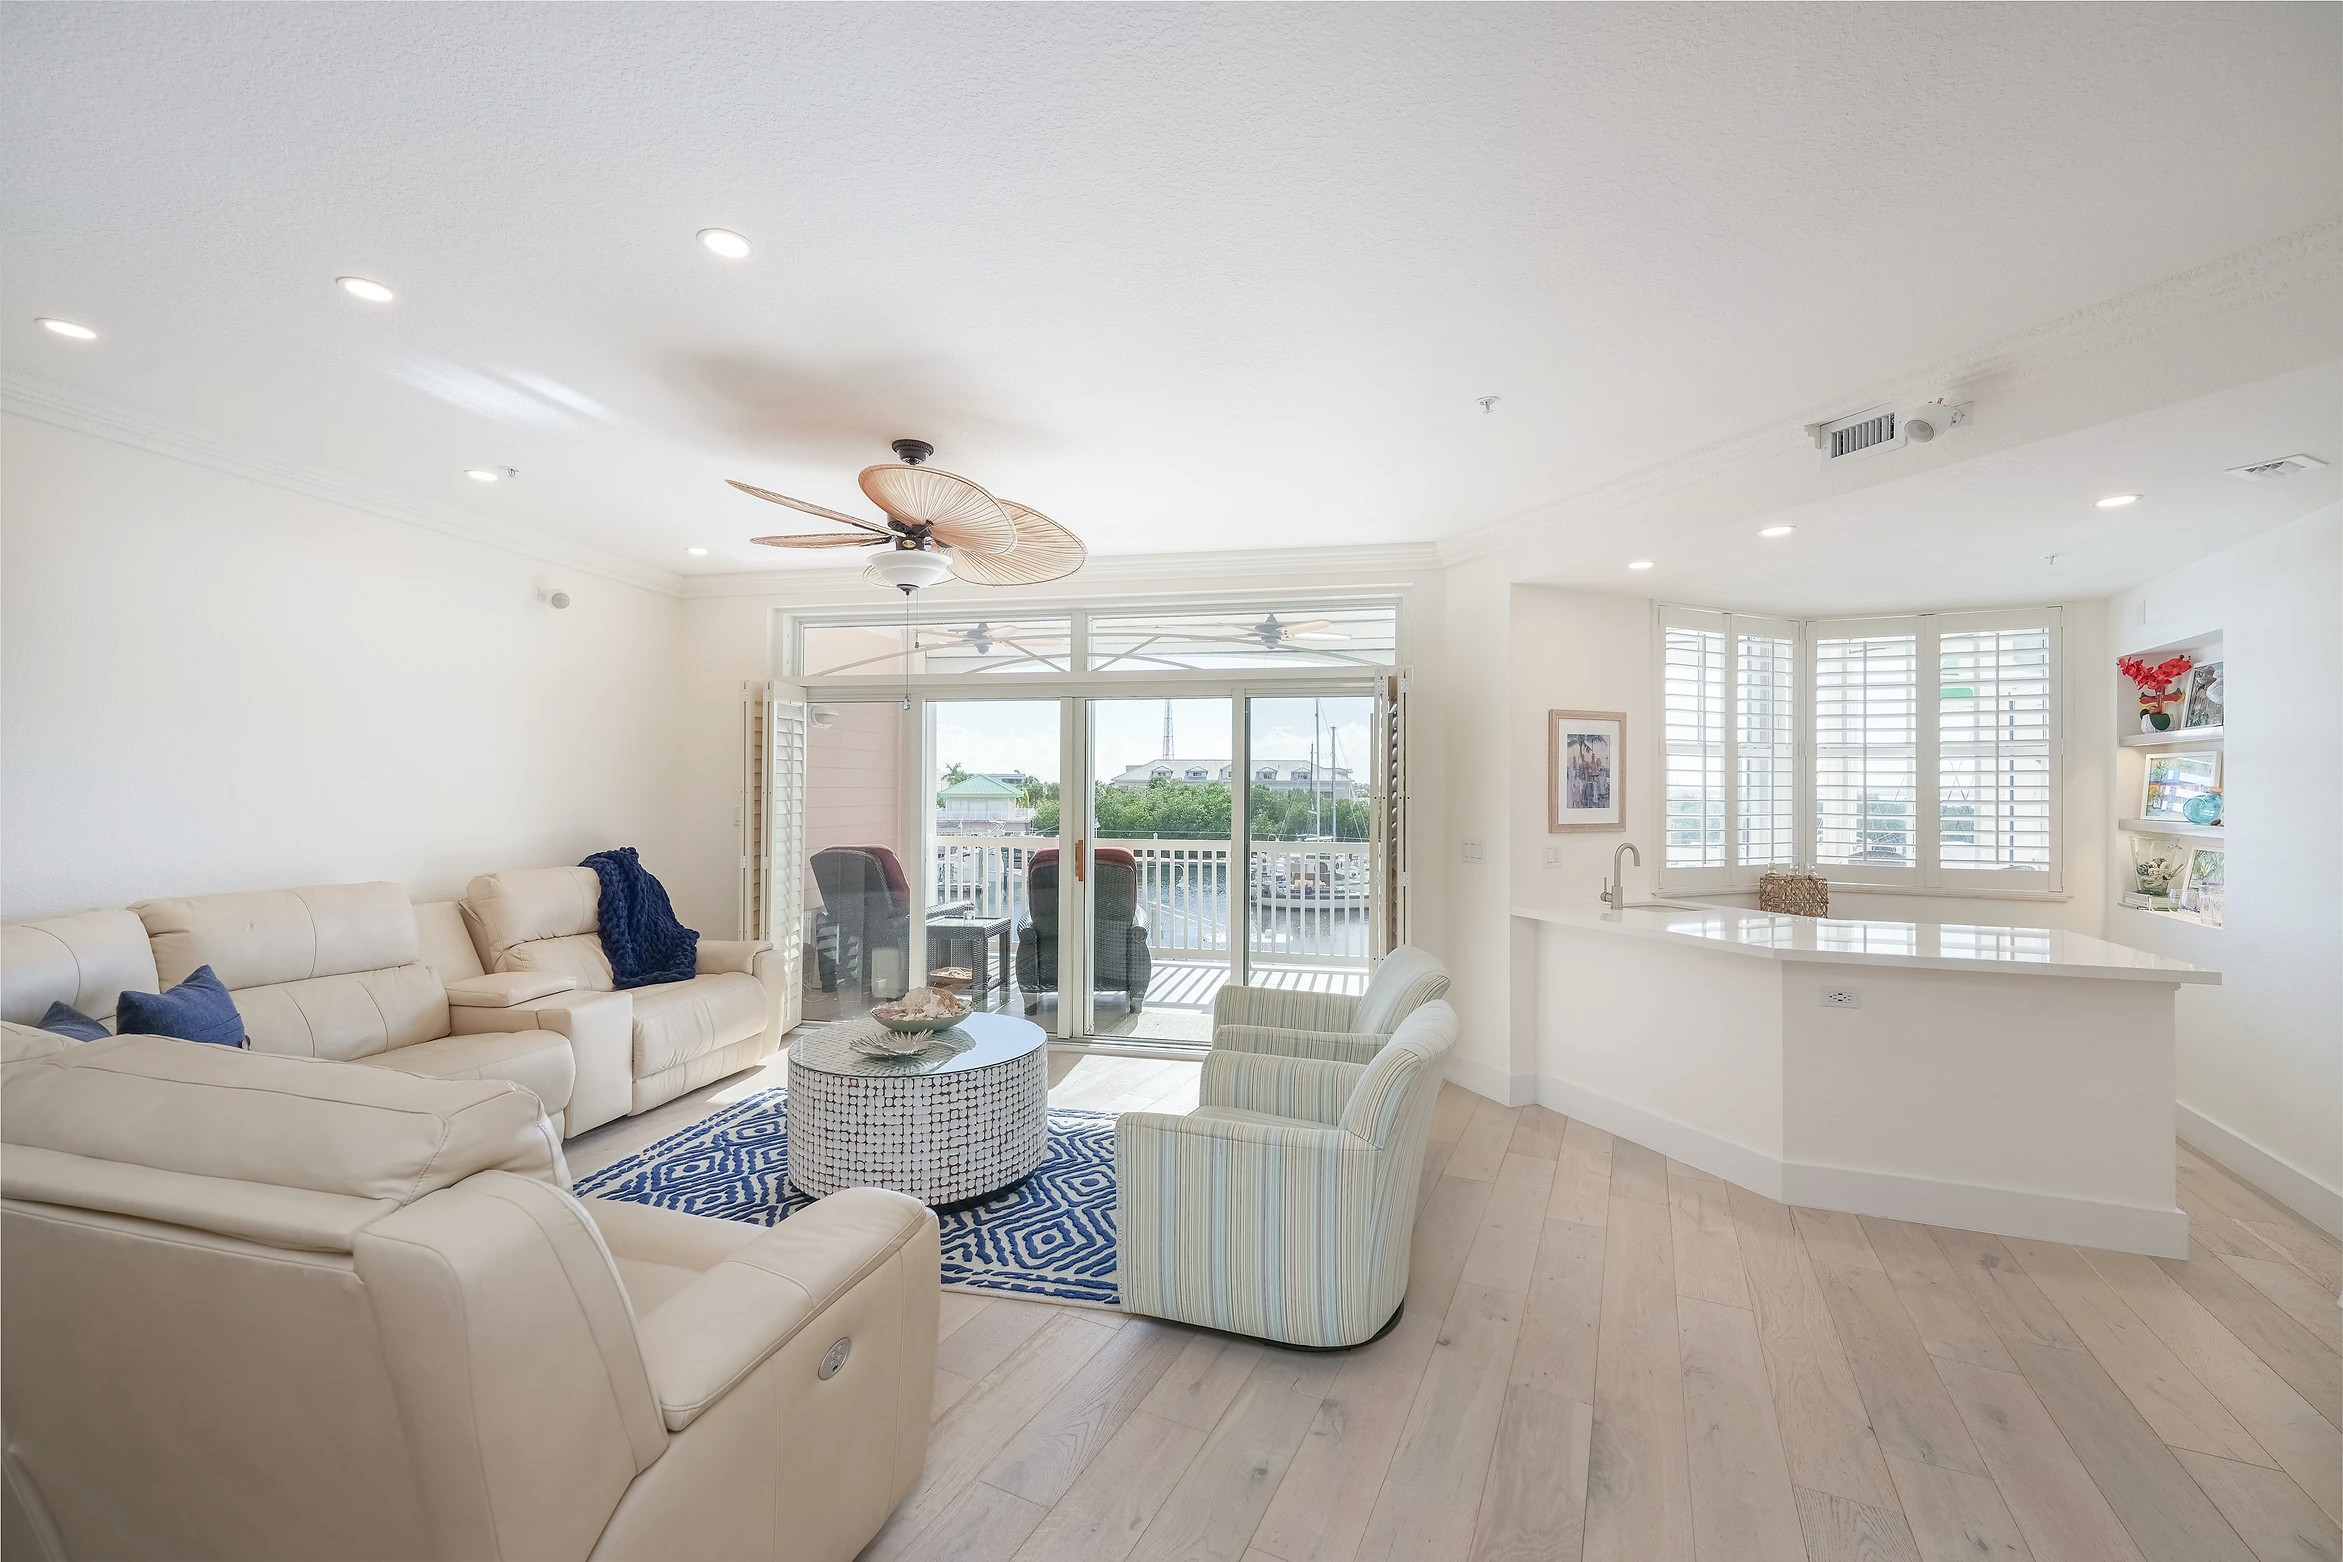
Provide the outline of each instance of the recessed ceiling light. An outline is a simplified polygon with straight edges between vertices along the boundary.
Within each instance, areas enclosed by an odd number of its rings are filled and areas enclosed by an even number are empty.
[[[1793,526],[1784,525],[1776,525],[1763,528],[1757,534],[1762,538],[1774,539],[1790,535],[1796,530]]]
[[[1655,567],[1654,561],[1646,560],[1628,562],[1627,569],[1639,571],[1651,569]]]
[[[83,325],[61,319],[49,317],[38,317],[38,323],[55,334],[76,340],[95,340],[98,333]]]
[[[691,546],[686,549],[687,554],[696,557],[703,557],[709,555],[709,549],[701,546]]]
[[[495,469],[467,469],[465,475],[476,482],[487,483],[493,483],[499,481],[503,474]]]
[[[373,303],[387,303],[393,301],[395,295],[391,289],[380,283],[366,278],[354,276],[343,276],[337,279],[338,285],[354,297]]]
[[[2138,494],[2123,494],[2106,497],[2096,501],[2096,507],[2103,509],[2114,509],[2128,506],[2138,501],[2142,496]]]
[[[697,235],[699,242],[712,253],[724,258],[737,260],[748,257],[752,250],[751,244],[745,237],[734,231],[712,227],[700,230]]]

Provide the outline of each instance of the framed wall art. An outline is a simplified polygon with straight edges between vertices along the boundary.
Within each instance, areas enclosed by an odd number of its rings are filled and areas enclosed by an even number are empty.
[[[1549,714],[1549,770],[1550,832],[1595,831],[1624,831],[1624,712],[1551,710]]]

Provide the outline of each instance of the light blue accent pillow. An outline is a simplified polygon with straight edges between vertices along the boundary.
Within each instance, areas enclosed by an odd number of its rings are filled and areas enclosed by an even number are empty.
[[[158,995],[124,991],[118,997],[117,1023],[120,1034],[147,1034],[242,1048],[247,1040],[241,1017],[227,989],[207,963],[170,990]]]
[[[37,1023],[39,1029],[77,1041],[85,1042],[107,1039],[110,1035],[103,1023],[84,1014],[62,1001],[54,1001]]]

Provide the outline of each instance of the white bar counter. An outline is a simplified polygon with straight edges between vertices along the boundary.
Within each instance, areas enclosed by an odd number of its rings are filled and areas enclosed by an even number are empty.
[[[2166,1256],[2186,1256],[2187,1221],[2174,1200],[2174,1005],[2180,985],[2219,982],[2219,973],[2064,930],[1971,924],[1787,917],[1738,907],[1515,909],[1534,939],[1536,1092],[1543,1104],[1787,1203]]]

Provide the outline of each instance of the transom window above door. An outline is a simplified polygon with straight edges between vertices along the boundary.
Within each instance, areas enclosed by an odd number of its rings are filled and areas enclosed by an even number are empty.
[[[850,622],[805,622],[799,628],[798,675],[808,680],[869,676],[1005,674],[1018,677],[1065,673],[1071,666],[1072,619],[1066,615],[1004,618],[956,617],[907,625],[898,617]]]
[[[805,683],[973,676],[1027,679],[1076,674],[1134,677],[1227,671],[1257,674],[1393,667],[1397,662],[1398,603],[1388,599],[1331,604],[1257,602],[1212,608],[1134,609],[1111,613],[1027,612],[995,617],[956,612],[933,618],[893,611],[792,616],[788,672]]]

